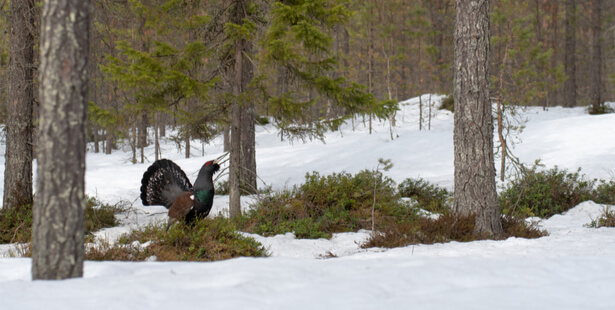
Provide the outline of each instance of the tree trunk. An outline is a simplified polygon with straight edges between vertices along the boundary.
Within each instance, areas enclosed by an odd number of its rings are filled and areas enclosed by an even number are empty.
[[[223,129],[223,151],[225,152],[229,152],[231,147],[230,146],[230,125],[226,125]]]
[[[191,142],[190,144],[191,137],[189,133],[187,131],[185,138],[185,158],[190,158],[191,156]]]
[[[112,154],[112,151],[114,147],[114,136],[112,130],[107,129],[106,132],[106,137],[105,154],[109,155]]]
[[[374,28],[372,19],[368,17],[368,93],[374,93],[373,85],[374,71]],[[368,117],[369,130],[369,134],[372,134],[372,113],[370,110]],[[370,16],[373,16],[373,7],[370,2]]]
[[[33,197],[32,178],[33,144],[33,100],[34,96],[33,83],[34,39],[31,32],[34,28],[34,20],[33,16],[34,2],[30,0],[11,1],[10,37],[9,86],[7,110],[6,133],[5,168],[4,181],[4,197],[3,206],[7,209],[25,205],[31,205]]]
[[[135,122],[132,122],[131,131],[132,129],[132,134],[131,141],[130,146],[131,144],[132,158],[132,163],[135,164],[137,163],[137,134],[138,136],[137,130],[137,126]]]
[[[240,197],[241,193],[242,147],[242,109],[244,108],[240,96],[245,90],[247,78],[245,76],[244,66],[246,63],[244,56],[248,51],[247,47],[249,43],[244,39],[236,38],[234,44],[234,68],[231,84],[233,97],[231,120],[231,142],[229,176],[229,216],[233,218],[241,215],[241,210]],[[235,11],[230,22],[240,25],[242,24],[248,4],[248,0],[235,0]]]
[[[93,133],[95,149],[95,153],[100,153],[100,143],[99,130],[97,126],[93,126]]]
[[[502,228],[495,184],[495,168],[493,146],[493,123],[489,93],[489,53],[490,45],[489,0],[456,0],[455,41],[454,126],[455,176],[454,185],[454,211],[461,215],[475,215],[475,233],[488,237],[501,237]]]
[[[602,112],[602,33],[601,22],[602,0],[594,0],[592,10],[591,20],[593,32],[592,39],[591,86],[591,95],[592,113],[598,114]]]
[[[253,101],[248,103],[244,103],[242,111],[241,134],[241,147],[242,151],[241,158],[241,181],[242,192],[245,194],[255,194],[257,191],[257,185],[255,151],[255,124],[254,105]],[[244,62],[244,69],[248,64]],[[244,72],[244,79],[245,77],[245,70]]]
[[[241,186],[243,194],[255,194],[257,191],[257,182],[255,152],[255,111],[254,103],[251,99],[249,102],[243,102],[242,106],[241,121],[241,151]],[[246,90],[254,75],[252,62],[246,57],[242,57],[243,62],[242,67],[243,72],[241,78],[242,91]],[[242,55],[249,54],[252,52],[251,42],[243,41],[243,48]]]
[[[568,78],[565,83],[563,90],[564,94],[564,106],[571,107],[576,106],[576,60],[576,33],[577,17],[576,0],[566,0],[566,9],[565,32],[565,72]]]
[[[155,147],[155,161],[159,160],[160,158],[160,150],[159,123],[159,114],[158,112],[154,112],[154,137],[155,143],[154,141]]]
[[[552,71],[550,74],[551,85],[557,85],[557,78],[554,72],[557,65],[558,55],[559,51],[558,46],[558,24],[559,0],[550,0],[549,7],[551,15],[551,19],[550,30],[551,32],[550,47],[553,51],[551,58],[551,67],[548,69]],[[557,105],[557,96],[558,88],[554,87],[548,87],[548,101],[547,106],[553,106]]]
[[[38,163],[37,193],[34,201],[32,246],[32,279],[62,279],[83,276],[85,208],[85,127],[87,107],[87,62],[88,58],[90,1],[84,0],[58,0],[56,1],[45,1],[43,10],[40,72],[41,82],[40,90],[41,110],[39,125],[40,142],[37,155]]]
[[[142,112],[139,119],[139,127],[138,146],[140,150],[140,162],[143,163],[145,162],[145,156],[144,149],[147,145],[147,113],[143,112]]]

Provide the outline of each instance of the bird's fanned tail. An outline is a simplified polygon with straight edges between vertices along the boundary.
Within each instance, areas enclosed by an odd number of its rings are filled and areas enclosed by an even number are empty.
[[[166,159],[160,159],[152,164],[143,175],[141,189],[141,199],[144,205],[162,205],[169,209],[174,201],[183,193],[192,190],[192,185],[185,173],[178,165],[171,161]]]

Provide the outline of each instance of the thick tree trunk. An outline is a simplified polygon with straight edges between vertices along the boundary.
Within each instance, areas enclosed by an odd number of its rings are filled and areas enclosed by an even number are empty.
[[[33,144],[33,100],[34,96],[33,83],[34,39],[31,32],[34,28],[34,20],[33,16],[34,2],[30,0],[11,1],[10,37],[9,86],[7,110],[5,163],[4,186],[4,198],[3,205],[6,209],[24,205],[31,205],[33,197],[32,178]]]
[[[89,22],[90,2],[86,0],[51,0],[44,3],[42,23],[41,62],[40,70],[41,84],[40,88],[41,110],[39,125],[40,142],[37,155],[38,163],[37,193],[34,201],[32,246],[32,279],[62,279],[83,276],[85,208],[85,126],[87,106],[87,67],[89,36]]]
[[[565,72],[568,78],[565,83],[563,90],[564,94],[564,106],[571,107],[576,106],[576,87],[577,89],[576,80],[576,29],[577,21],[576,0],[566,0],[566,10],[565,33]]]
[[[474,215],[476,219],[475,233],[489,237],[499,237],[502,233],[502,227],[497,199],[495,180],[495,168],[493,146],[493,123],[489,93],[489,51],[490,45],[489,0],[456,0],[455,41],[454,126],[455,176],[454,185],[454,212],[463,215]]]

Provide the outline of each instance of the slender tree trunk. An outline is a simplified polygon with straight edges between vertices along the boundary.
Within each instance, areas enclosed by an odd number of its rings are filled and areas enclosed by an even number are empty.
[[[592,66],[591,75],[591,95],[592,113],[601,113],[602,109],[602,35],[601,20],[602,0],[593,0],[592,13],[591,20],[593,32],[592,39],[592,57],[591,68]]]
[[[93,126],[93,133],[95,149],[95,153],[100,153],[100,142],[99,129],[97,126]]]
[[[563,90],[564,94],[564,106],[571,107],[577,106],[576,105],[577,96],[576,91],[577,86],[576,81],[576,33],[577,17],[576,0],[566,0],[566,10],[565,33],[565,72],[568,78],[565,83]]]
[[[234,69],[231,83],[232,93],[234,97],[232,106],[231,125],[231,145],[230,156],[229,179],[229,216],[233,218],[241,215],[241,207],[240,198],[241,192],[242,148],[241,144],[242,140],[242,109],[244,108],[240,96],[245,89],[244,66],[244,57],[246,50],[247,43],[245,39],[237,39],[234,43]],[[235,11],[231,21],[236,24],[242,24],[247,12],[248,0],[235,0]]]
[[[162,114],[164,115],[159,115],[158,122],[159,120],[159,133],[160,137],[165,137],[166,135],[166,128],[168,120],[168,118],[167,114]]]
[[[33,198],[32,170],[33,152],[33,100],[34,96],[33,83],[34,39],[32,32],[34,28],[34,21],[33,14],[34,4],[33,0],[22,0],[20,1],[11,1],[10,8],[10,41],[9,52],[10,56],[9,67],[9,85],[6,128],[6,140],[3,207],[7,209],[25,205],[31,205]]]
[[[156,161],[160,159],[160,145],[159,138],[160,140],[159,133],[159,116],[158,112],[154,112],[154,123],[155,149],[155,159]]]
[[[137,127],[135,122],[133,122],[131,128],[132,132],[131,143],[132,159],[132,163],[135,164],[137,163]]]
[[[240,175],[242,192],[246,194],[255,194],[257,191],[257,182],[255,152],[255,117],[254,102],[250,100],[242,104],[241,123],[241,177]],[[242,91],[246,90],[253,77],[253,63],[246,57],[242,57],[243,62],[242,67],[243,72],[241,78]],[[242,55],[249,54],[253,51],[251,42],[244,41]]]
[[[143,163],[145,162],[145,156],[144,149],[147,145],[147,114],[144,112],[142,112],[139,119],[139,127],[138,146],[140,150],[140,162]]]
[[[41,62],[40,70],[41,84],[40,88],[41,110],[39,125],[40,142],[37,155],[38,163],[37,194],[35,198],[33,217],[32,250],[32,279],[63,279],[83,276],[85,208],[85,127],[87,107],[87,62],[88,58],[90,1],[84,0],[51,0],[44,3],[42,23]]]
[[[374,28],[372,19],[370,16],[368,23],[368,41],[369,39],[368,46],[368,93],[374,93],[373,85],[374,63]],[[369,130],[369,134],[372,134],[372,114],[370,110],[368,117]],[[373,7],[370,3],[370,15],[373,15]]]
[[[230,125],[226,125],[228,126],[224,126],[223,131],[223,151],[225,152],[229,152],[231,147],[230,146]]]
[[[503,233],[495,185],[495,168],[493,146],[493,123],[489,92],[489,53],[490,43],[489,0],[456,0],[455,43],[454,123],[455,178],[454,182],[455,194],[453,205],[455,212],[462,215],[475,215],[475,233],[483,236],[498,237]]]
[[[244,106],[242,116],[241,137],[242,139],[241,144],[242,152],[241,156],[242,168],[241,172],[242,188],[243,193],[248,194],[255,194],[257,190],[256,160],[255,159],[255,127],[254,102],[244,103]],[[244,62],[244,67],[247,65]]]
[[[551,65],[550,70],[552,70],[550,78],[552,86],[557,84],[557,78],[555,75],[554,71],[557,65],[557,61],[559,57],[558,40],[558,35],[559,29],[558,24],[559,0],[550,0],[549,8],[551,11],[551,19],[550,30],[551,32],[550,47],[553,51],[553,54],[551,56]],[[552,87],[548,87],[548,106],[555,106],[557,101],[557,96],[558,88]]]
[[[191,138],[189,133],[186,133],[185,142],[185,146],[186,150],[185,151],[185,158],[190,158],[191,154],[191,144],[190,142]]]
[[[114,136],[112,131],[107,129],[106,132],[106,137],[105,154],[109,155],[112,154],[112,151],[114,147]]]

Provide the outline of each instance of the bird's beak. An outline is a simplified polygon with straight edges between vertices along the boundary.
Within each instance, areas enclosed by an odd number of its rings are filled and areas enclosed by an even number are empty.
[[[227,152],[223,154],[222,155],[215,159],[215,162],[219,164],[222,162],[224,162],[227,160],[223,160],[229,155],[229,152]]]

